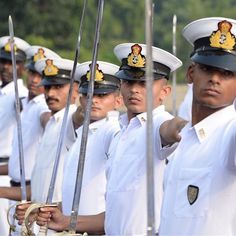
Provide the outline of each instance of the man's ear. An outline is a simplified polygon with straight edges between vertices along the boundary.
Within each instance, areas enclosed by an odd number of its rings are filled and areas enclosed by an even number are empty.
[[[194,69],[195,65],[193,64],[191,64],[188,68],[186,75],[187,79],[187,83],[191,84],[192,82],[193,84],[193,79]]]
[[[116,110],[120,108],[122,108],[120,107],[124,105],[123,100],[123,96],[120,94],[116,96],[115,101],[115,108]]]
[[[166,97],[169,96],[170,92],[171,94],[171,86],[169,85],[164,85],[162,88],[161,92],[161,96],[160,96],[162,101],[165,100]]]

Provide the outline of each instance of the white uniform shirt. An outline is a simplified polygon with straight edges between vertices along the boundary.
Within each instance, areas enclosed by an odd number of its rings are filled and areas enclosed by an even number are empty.
[[[56,152],[58,144],[59,134],[60,136],[61,126],[65,109],[63,109],[55,114],[51,117],[47,124],[40,144],[37,153],[35,165],[32,172],[31,181],[31,196],[32,201],[41,203],[40,202],[44,203],[47,199],[48,191],[52,175],[53,168],[56,156]],[[53,202],[60,202],[62,199],[62,185],[63,171],[64,159],[74,141],[72,137],[75,137],[70,134],[75,132],[72,125],[72,121],[71,115],[76,109],[76,105],[71,105],[68,118],[68,124],[65,138],[64,139],[64,144],[61,151],[60,161],[58,167],[56,180],[53,198]]]
[[[106,187],[105,164],[106,163],[108,150],[111,140],[120,129],[118,118],[120,113],[113,111],[108,113],[107,118],[94,122],[89,125],[89,130],[86,151],[86,156],[83,175],[83,180],[79,208],[79,215],[94,215],[105,211],[105,193]],[[75,180],[77,172],[78,162],[80,150],[81,138],[83,126],[81,126],[77,131],[77,138],[70,151],[68,157],[66,157],[65,169],[63,183],[63,188],[62,207],[64,215],[70,215],[71,213],[73,199],[75,186]]]
[[[236,206],[235,202],[236,190],[236,114],[233,104],[209,116],[197,124],[193,127],[189,124],[183,129],[182,138],[169,163],[167,166],[165,175],[164,196],[159,235],[185,236],[188,235],[195,236],[224,235],[231,236],[236,235]]]
[[[0,91],[0,157],[9,157],[11,153],[12,147],[13,132],[15,125],[16,127],[15,101],[15,97],[14,82],[10,82],[10,83],[3,87]],[[26,97],[28,93],[28,92],[27,88],[23,85],[23,80],[18,78],[17,82],[18,86],[19,97]]]
[[[145,235],[146,233],[147,220],[146,205],[146,113],[142,113],[131,119],[129,123],[126,113],[120,118],[124,119],[121,121],[123,126],[121,131],[113,140],[110,146],[108,157],[109,157],[108,161],[107,176],[108,180],[106,198],[105,231],[107,235]],[[157,231],[159,224],[161,203],[163,191],[162,190],[162,184],[165,162],[159,159],[160,140],[159,131],[159,127],[164,121],[173,118],[170,114],[164,110],[164,106],[160,106],[153,111],[154,136],[153,139],[155,148],[154,152],[155,184],[155,205],[156,227]]]
[[[40,122],[40,117],[43,112],[49,111],[45,99],[44,94],[41,94],[28,101],[28,97],[22,100],[23,108],[21,115],[22,136],[23,140],[23,150],[25,170],[25,176],[26,180],[30,180],[31,176],[32,170],[34,166],[36,155],[36,153],[38,146],[43,134],[43,128]],[[9,171],[9,175],[15,182],[20,182],[20,175],[19,154],[18,141],[17,128],[15,127],[12,146],[12,153],[10,157],[8,165]]]

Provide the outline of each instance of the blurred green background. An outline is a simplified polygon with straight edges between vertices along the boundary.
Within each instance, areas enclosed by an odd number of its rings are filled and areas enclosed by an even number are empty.
[[[0,7],[1,11],[0,18],[0,36],[8,35],[8,16],[11,15],[14,23],[15,36],[22,38],[33,45],[39,45],[47,47],[55,51],[63,57],[73,59],[76,45],[83,3],[83,0],[0,0]],[[177,73],[177,78],[179,84],[185,82],[185,72],[191,48],[181,35],[181,31],[185,25],[192,21],[203,17],[220,16],[234,18],[236,11],[236,0],[161,0],[152,0],[155,5],[154,12],[154,46],[160,47],[172,53],[172,23],[173,15],[176,14],[177,18],[177,56],[183,61],[184,65]],[[105,0],[105,3],[98,59],[108,61],[119,64],[113,53],[114,46],[120,43],[129,42],[134,42],[145,43],[144,27],[145,23],[145,0]],[[88,0],[88,6],[86,14],[79,61],[91,60],[97,7],[98,0]]]

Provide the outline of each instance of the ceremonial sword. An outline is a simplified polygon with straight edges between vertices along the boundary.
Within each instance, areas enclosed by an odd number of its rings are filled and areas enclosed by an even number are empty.
[[[70,77],[71,77],[70,81],[70,85],[66,103],[65,110],[63,117],[60,133],[57,146],[55,159],[51,178],[48,192],[46,202],[46,204],[33,204],[26,212],[26,222],[28,222],[28,218],[31,212],[38,208],[52,204],[53,197],[58,169],[59,164],[60,160],[61,152],[64,140],[66,129],[69,110],[72,93],[73,89],[73,85],[75,81],[75,73],[79,56],[80,56],[80,48],[83,30],[84,20],[85,13],[87,5],[87,0],[84,0],[80,23],[79,31],[78,35],[76,48],[74,61],[73,66]],[[45,226],[41,226],[39,231],[38,236],[42,236],[47,235],[47,232],[48,228],[46,224]],[[28,223],[26,223],[28,234],[32,233],[30,227],[28,227]]]
[[[88,86],[87,96],[87,100],[85,116],[83,125],[81,141],[79,158],[77,172],[75,188],[72,207],[70,222],[69,229],[69,234],[75,234],[76,232],[76,226],[79,207],[80,198],[82,186],[83,174],[85,160],[87,140],[88,138],[88,133],[90,121],[90,116],[92,104],[93,95],[94,91],[94,85],[95,77],[96,65],[98,50],[100,35],[100,30],[102,21],[104,2],[104,0],[99,0],[98,5],[98,9],[97,13],[95,33],[94,42],[93,52],[92,65],[91,74]]]
[[[21,203],[26,203],[27,201],[26,183],[25,176],[24,157],[23,148],[22,127],[21,125],[20,110],[21,112],[19,94],[17,80],[17,72],[16,63],[14,39],[14,33],[13,22],[10,14],[9,16],[9,21],[8,19],[9,26],[10,44],[13,73],[13,77],[15,94],[15,107],[16,113],[17,133],[18,142],[19,158],[19,162],[21,181],[20,179],[21,189]],[[11,235],[11,230],[15,230],[14,222],[12,226],[10,223],[10,233]],[[13,207],[9,207],[11,208],[7,211],[9,215],[10,209]],[[10,222],[9,218],[7,222]]]
[[[147,103],[147,119],[146,142],[146,172],[147,180],[146,184],[147,188],[147,236],[155,235],[155,217],[154,182],[154,175],[153,144],[153,118],[152,114],[153,108],[153,91],[152,93],[153,85],[153,62],[152,55],[153,33],[153,7],[152,0],[145,0],[145,27],[146,49],[147,47],[146,56],[146,71],[145,76],[146,82],[147,100],[146,105]]]
[[[172,78],[173,96],[172,94],[173,102],[173,108],[172,113],[175,117],[177,115],[176,100],[176,71],[174,71],[172,77]],[[175,14],[173,17],[173,27],[172,32],[173,32],[172,49],[173,55],[177,56],[176,55],[176,30],[177,18]]]
[[[20,114],[20,110],[21,110],[20,106],[20,102],[18,89],[17,78],[17,74],[16,61],[14,49],[14,35],[13,24],[11,16],[9,16],[9,28],[10,40],[11,54],[13,70],[13,75],[15,94],[16,113],[17,129],[18,140],[19,156],[20,169],[21,181],[21,192],[22,198],[21,196],[22,202],[26,202],[27,200],[26,188],[25,173],[24,162],[23,145],[22,130]]]

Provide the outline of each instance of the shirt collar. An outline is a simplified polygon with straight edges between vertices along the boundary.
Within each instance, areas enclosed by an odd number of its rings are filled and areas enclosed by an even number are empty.
[[[89,132],[93,133],[96,132],[97,129],[102,125],[103,125],[103,124],[106,120],[106,118],[103,118],[103,119],[93,122],[89,124]],[[79,127],[76,131],[77,136],[79,136],[79,133],[83,131],[80,131],[83,129],[83,125]]]
[[[1,94],[7,94],[11,93],[14,89],[14,81],[12,81],[6,85],[2,88],[1,89]],[[23,80],[21,79],[17,79],[17,83],[19,87],[22,87],[23,85]]]
[[[51,117],[50,119],[54,119],[57,123],[58,122],[63,118],[65,110],[65,108],[61,109],[61,110],[57,112],[52,116]],[[77,106],[75,104],[71,104],[69,109],[74,109],[72,108]]]
[[[44,94],[40,94],[36,96],[31,100],[36,103],[37,103],[43,100],[44,98],[45,100],[45,98]]]
[[[146,123],[147,119],[147,112],[142,112],[144,113],[141,113],[131,119],[130,122],[128,120],[128,118],[127,113],[126,113],[122,115],[121,115],[120,119],[121,127],[128,126],[128,124],[131,122],[137,121],[142,125]],[[165,111],[165,106],[163,105],[161,105],[157,107],[152,111],[153,116],[162,112]]]
[[[194,126],[193,128],[200,142],[201,142],[212,134],[219,126],[219,121],[221,124],[233,119],[231,118],[235,118],[235,109],[233,105],[230,105],[212,114],[201,121]]]

